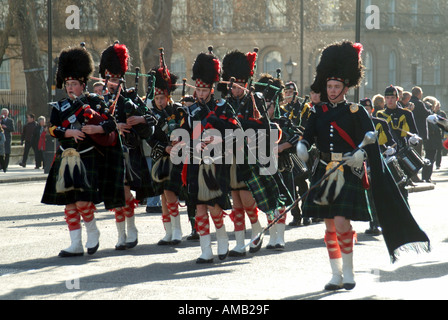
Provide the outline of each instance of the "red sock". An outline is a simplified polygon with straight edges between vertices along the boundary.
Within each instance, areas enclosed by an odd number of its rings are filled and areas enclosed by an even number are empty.
[[[195,219],[195,228],[199,234],[200,236],[204,236],[210,234],[210,226],[208,214],[203,216],[196,216]]]
[[[65,219],[68,225],[69,230],[72,231],[76,230],[81,229],[81,225],[80,223],[81,217],[77,209],[67,209],[66,207],[65,212]]]
[[[245,213],[243,208],[234,208],[231,213],[230,216],[230,217],[234,224],[234,231],[244,231],[245,229]]]

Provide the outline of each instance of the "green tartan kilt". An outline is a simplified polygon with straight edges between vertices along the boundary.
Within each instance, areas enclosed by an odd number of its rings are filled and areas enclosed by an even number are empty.
[[[371,219],[367,197],[367,193],[361,181],[363,180],[353,174],[350,167],[344,165],[344,176],[345,182],[339,195],[331,205],[319,205],[313,202],[320,189],[319,187],[312,189],[305,200],[303,208],[303,216],[305,217],[325,219],[333,219],[337,216],[342,216],[349,220],[358,221],[370,221]],[[312,177],[311,182],[312,187],[326,172],[326,166],[319,162],[315,172]]]
[[[126,183],[130,188],[132,190],[136,192],[136,199],[141,201],[149,197],[152,197],[157,195],[153,185],[151,176],[145,156],[140,148],[133,149],[129,149],[129,153],[130,163],[131,168],[128,170],[126,170]]]
[[[100,155],[96,149],[80,154],[81,160],[85,167],[87,180],[90,186],[91,187],[83,191],[78,190],[74,190],[63,193],[56,193],[56,184],[57,182],[62,159],[62,153],[61,149],[58,149],[55,159],[48,175],[41,202],[45,204],[56,205],[64,205],[73,204],[79,201],[88,202],[93,202],[94,204],[98,204],[102,202],[101,192],[100,192],[98,183],[99,179],[99,161]]]
[[[259,174],[259,167],[255,165],[249,165],[251,170],[247,172],[251,175],[245,181],[255,200],[259,209],[263,212],[269,215],[273,214],[275,210],[292,203],[292,199],[277,171],[275,175],[263,175]]]
[[[121,144],[118,144],[113,147],[98,147],[101,154],[100,160],[99,183],[99,187],[101,192],[105,207],[108,210],[125,206],[125,196],[124,191],[125,171]]]

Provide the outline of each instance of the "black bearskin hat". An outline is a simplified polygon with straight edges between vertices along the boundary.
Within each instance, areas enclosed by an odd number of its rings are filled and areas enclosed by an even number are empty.
[[[152,69],[152,73],[156,74],[155,75],[155,95],[162,94],[169,96],[177,89],[176,83],[178,79],[178,76],[172,73],[171,74],[167,67],[164,69],[163,67],[159,68],[156,67]]]
[[[58,67],[56,77],[56,86],[58,89],[62,89],[66,80],[77,80],[86,84],[94,70],[94,63],[91,54],[83,47],[79,47],[77,48],[68,48],[61,51],[58,61]]]
[[[102,52],[101,59],[99,69],[100,74],[104,79],[108,74],[112,77],[123,77],[128,70],[130,63],[130,58],[129,53],[127,47],[123,44],[119,44],[117,41],[115,44],[109,47]]]
[[[247,83],[250,77],[254,75],[254,70],[257,54],[256,52],[250,52],[246,54],[236,50],[229,53],[227,53],[223,60],[222,72],[222,77],[223,81],[229,81],[233,76],[237,83]],[[228,88],[227,84],[219,84],[217,89],[225,95],[227,94]]]
[[[212,54],[210,49],[210,53],[200,53],[197,57],[193,65],[192,72],[192,80],[196,80],[196,87],[208,88],[212,88],[213,84],[220,81],[221,71],[221,63],[217,57],[213,54]]]
[[[262,74],[261,77],[255,85],[255,92],[262,92],[266,101],[272,101],[278,98],[279,102],[283,101],[284,97],[284,84],[282,80],[278,78],[274,78],[271,74]],[[270,84],[268,87],[268,82]]]
[[[364,74],[364,67],[362,63],[361,54],[364,47],[359,43],[353,43],[349,41],[344,41],[330,45],[323,50],[320,61],[316,69],[316,73],[314,82],[311,86],[311,88],[314,92],[321,93],[321,97],[322,101],[326,101],[326,89],[327,81],[332,80],[341,81],[347,87],[358,87]]]

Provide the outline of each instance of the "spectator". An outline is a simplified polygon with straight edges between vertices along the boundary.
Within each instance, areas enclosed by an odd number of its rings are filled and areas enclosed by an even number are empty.
[[[3,128],[0,125],[0,169],[2,169],[6,174],[5,159],[5,143],[6,139],[5,137]]]
[[[36,153],[37,146],[33,144],[33,137],[34,131],[38,125],[36,121],[35,120],[35,115],[33,114],[28,114],[27,117],[27,123],[23,128],[23,130],[21,138],[21,145],[25,142],[25,146],[23,155],[22,162],[19,163],[19,165],[25,168],[26,166],[28,155],[31,148],[33,148],[34,154],[36,155],[37,151]],[[37,161],[36,163],[36,168],[37,166]]]
[[[100,96],[103,96],[104,83],[102,82],[98,82],[94,83],[93,87],[94,93]],[[106,91],[105,93],[107,93],[107,88]]]
[[[41,166],[44,167],[43,162],[44,160],[43,153],[45,150],[46,127],[46,118],[42,116],[38,118],[38,124],[35,129],[33,133],[32,142],[33,148],[35,152],[35,157],[36,165],[35,169],[39,169]]]
[[[385,106],[385,99],[383,95],[379,94],[378,94],[374,96],[372,100],[374,108],[374,110],[372,116],[376,117],[377,112],[380,111],[384,110]]]
[[[4,132],[5,138],[5,163],[3,169],[6,173],[7,168],[8,168],[11,151],[12,133],[15,129],[14,128],[14,124],[13,120],[8,117],[9,115],[9,110],[5,108],[4,107],[1,111],[1,126]]]
[[[422,179],[423,181],[431,183],[431,178],[437,150],[442,148],[442,130],[435,124],[428,122],[427,126],[428,128],[428,139],[424,142],[425,158],[430,161],[430,166],[424,166],[422,170]],[[435,109],[437,104],[439,104],[438,100],[434,97],[429,96],[422,100],[428,106],[431,111],[431,113],[435,113]]]
[[[446,151],[443,146],[443,142],[442,144],[442,148],[439,150],[437,150],[436,157],[436,168],[437,170],[440,169],[442,160],[442,156],[444,155]],[[435,110],[435,112],[436,114],[445,119],[447,119],[447,114],[441,108],[441,106],[440,101]],[[444,139],[445,131],[442,130],[442,142]]]
[[[410,101],[412,96],[411,92],[407,91],[403,92],[403,94],[402,103],[403,107],[406,107]]]
[[[418,132],[418,135],[424,140],[419,142],[418,146],[415,146],[415,150],[421,155],[422,155],[424,141],[428,140],[428,127],[426,119],[430,114],[431,116],[431,111],[427,109],[424,103],[422,102],[423,92],[421,88],[416,86],[417,87],[412,88],[412,96],[410,100],[415,106],[413,112],[414,117]]]

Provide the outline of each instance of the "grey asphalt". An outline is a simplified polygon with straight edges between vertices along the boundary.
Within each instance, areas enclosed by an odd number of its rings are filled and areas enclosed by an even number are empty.
[[[200,254],[199,242],[184,240],[179,246],[158,246],[157,243],[164,235],[160,214],[147,214],[144,207],[137,208],[137,226],[139,230],[139,245],[134,249],[120,252],[114,250],[117,234],[112,214],[99,205],[98,224],[101,232],[100,249],[95,255],[69,259],[57,258],[58,251],[69,246],[69,236],[63,216],[63,207],[44,205],[40,203],[46,175],[31,167],[25,169],[13,166],[7,174],[0,173],[0,300],[167,300],[176,301],[176,307],[183,301],[234,300],[242,301],[263,300],[267,303],[279,300],[443,300],[448,298],[445,288],[448,284],[448,221],[446,205],[443,200],[448,188],[448,158],[444,157],[442,170],[435,171],[433,178],[436,184],[433,190],[416,190],[408,197],[415,218],[431,239],[432,251],[428,253],[403,252],[398,263],[391,264],[382,236],[374,237],[363,234],[369,224],[356,222],[352,224],[358,233],[358,242],[355,248],[355,271],[357,286],[351,291],[325,292],[323,287],[330,277],[330,269],[323,239],[324,225],[320,223],[298,228],[288,227],[285,236],[287,243],[285,251],[270,251],[265,248],[269,235],[265,237],[263,247],[257,254],[249,254],[244,258],[228,258],[222,262],[215,256],[215,263],[208,265],[199,265],[194,262]],[[182,229],[185,236],[191,232],[185,209],[181,208]],[[227,216],[225,223],[230,239],[230,247],[234,245],[233,224]],[[212,225],[213,249],[216,254],[216,242]],[[266,226],[266,217],[260,214],[262,225]],[[247,241],[250,237],[249,230],[246,234]]]

